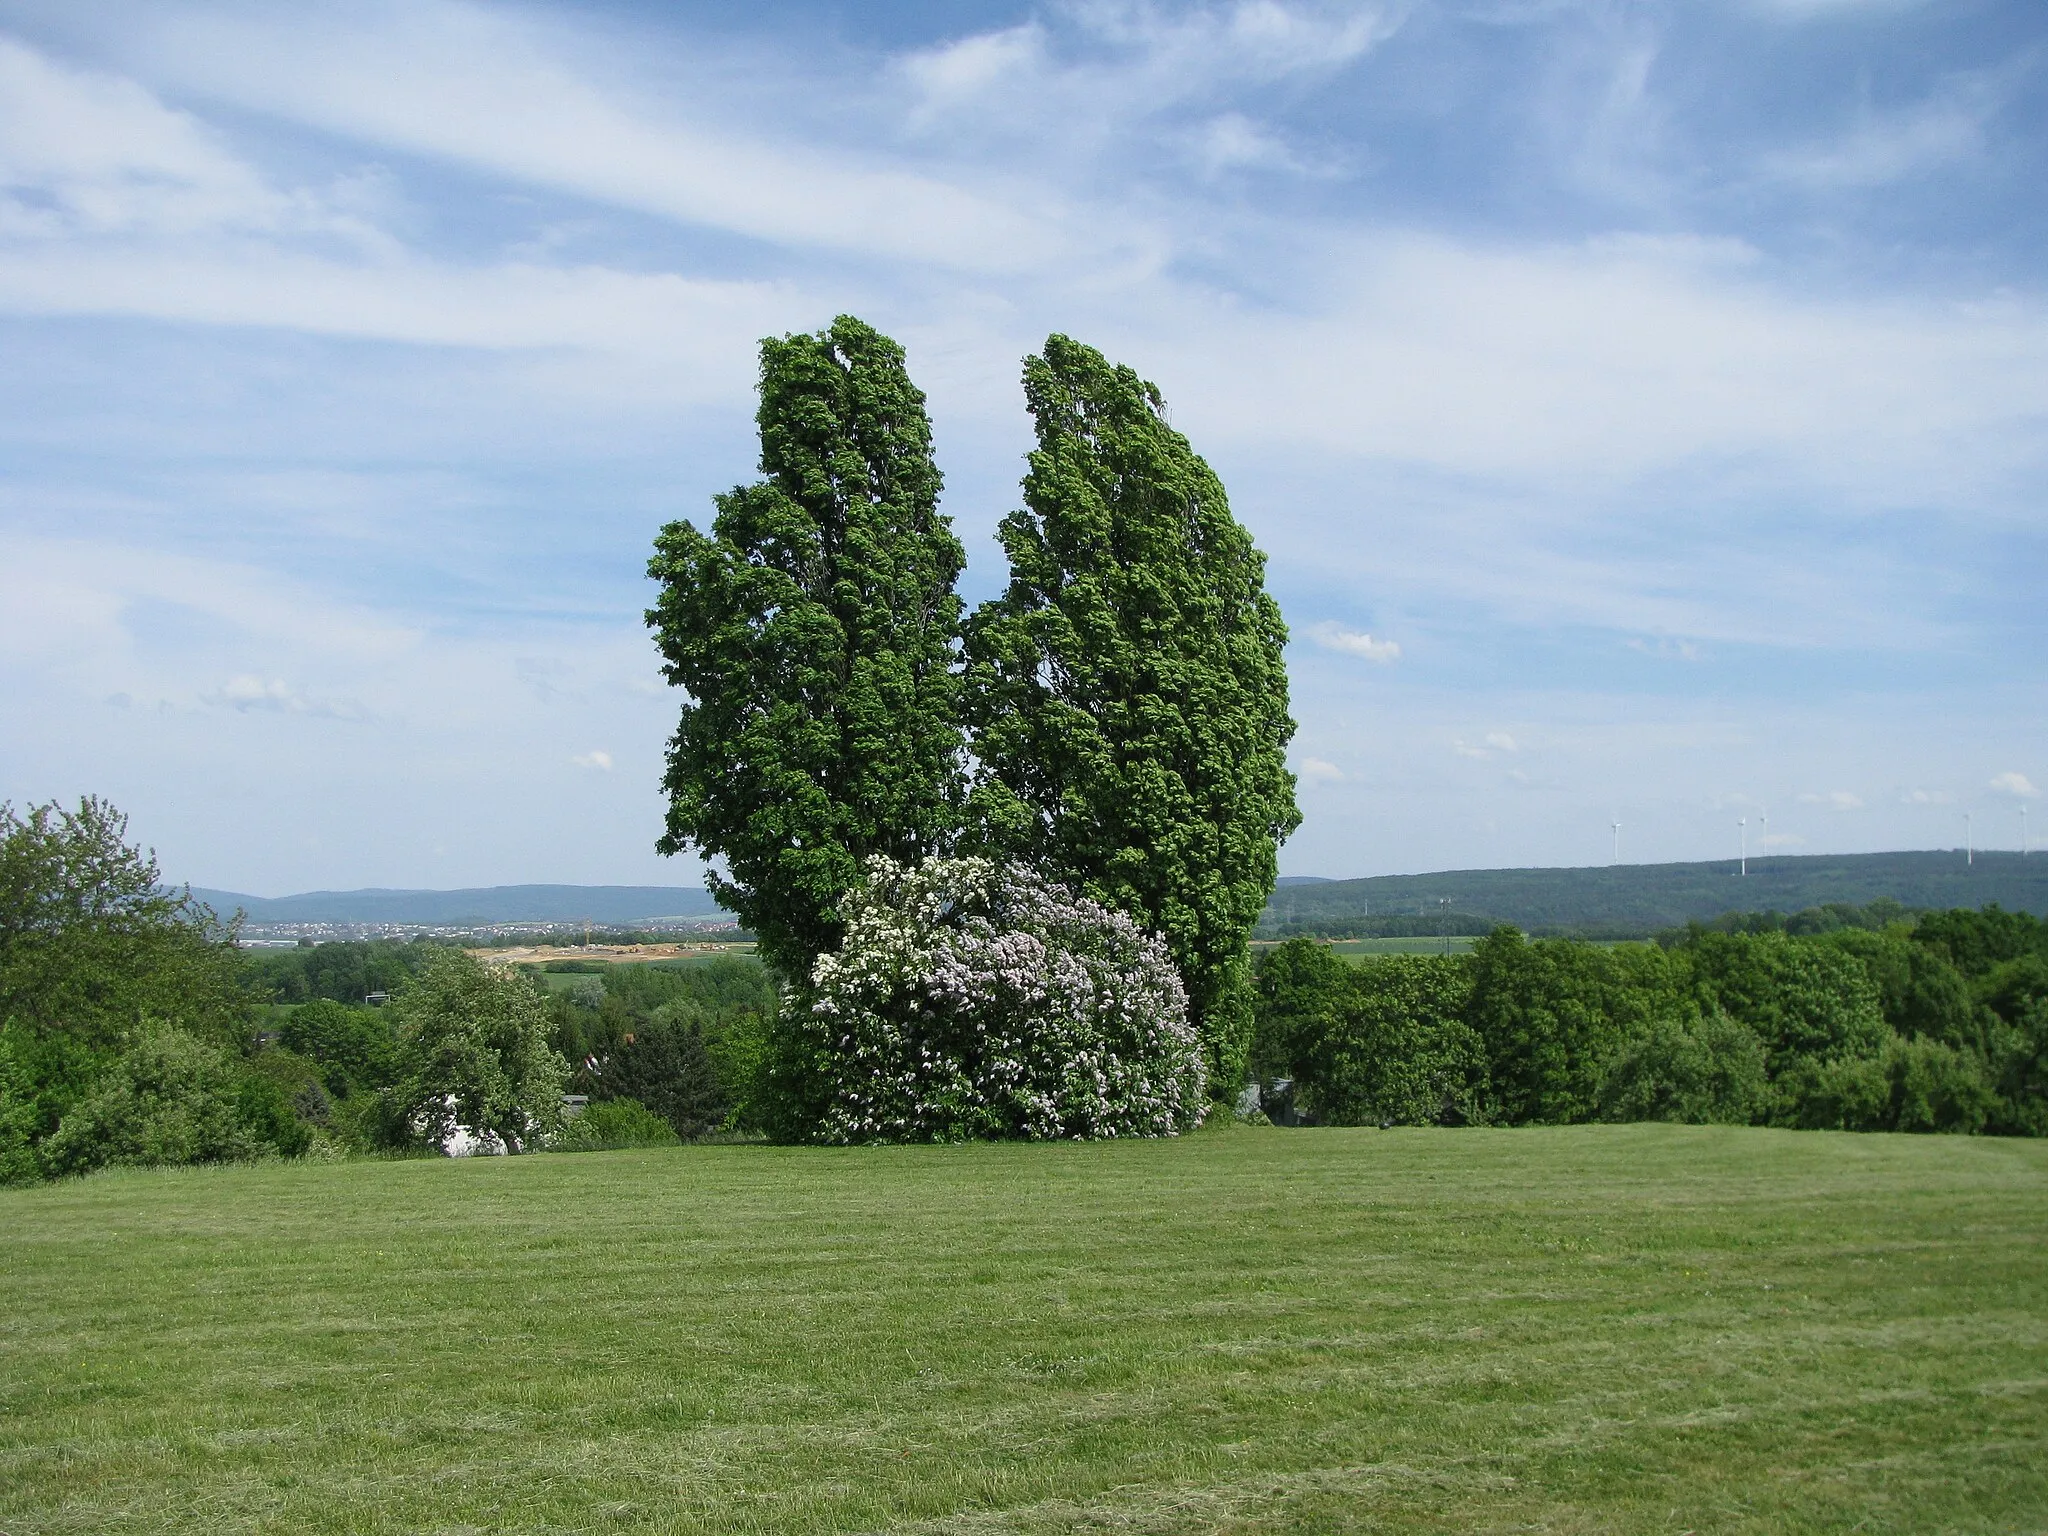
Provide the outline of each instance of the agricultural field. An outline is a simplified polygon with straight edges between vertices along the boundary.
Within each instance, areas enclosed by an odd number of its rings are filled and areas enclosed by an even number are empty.
[[[730,1146],[502,1159],[276,1164],[120,1172],[0,1192],[9,1306],[0,1317],[0,1531],[13,1536],[82,1532],[493,1532],[2006,1531],[2048,1524],[2048,1142],[1656,1126],[1502,1130],[1209,1130],[1178,1141],[825,1150]]]
[[[1476,940],[1470,936],[1446,936],[1442,937],[1398,937],[1333,940],[1329,946],[1334,952],[1344,956],[1360,958],[1394,954],[1465,954],[1470,952]]]

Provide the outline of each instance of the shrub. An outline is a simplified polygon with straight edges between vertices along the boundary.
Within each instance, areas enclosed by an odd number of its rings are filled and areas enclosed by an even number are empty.
[[[76,1173],[100,1167],[236,1161],[276,1152],[297,1155],[310,1137],[275,1084],[241,1075],[225,1053],[180,1031],[160,1027],[145,1030],[104,1074],[94,1090],[67,1113],[42,1150],[48,1173]]]
[[[1471,967],[1463,957],[1391,956],[1354,965],[1312,940],[1295,938],[1267,952],[1256,967],[1261,1032],[1254,1050],[1263,1074],[1293,1077],[1301,1109],[1324,1124],[1463,1123],[1479,1115],[1486,1063],[1480,1040],[1462,1018],[1471,994]]]
[[[568,1066],[549,1044],[549,1012],[534,983],[526,976],[484,966],[459,950],[441,948],[428,957],[419,974],[392,1003],[405,1070],[396,1103],[413,1139],[444,1149],[465,1129],[487,1148],[517,1151],[557,1127]]]
[[[1774,1122],[1812,1129],[1970,1133],[1982,1129],[1998,1102],[1977,1056],[1928,1039],[1907,1040],[1893,1035],[1875,1055],[1826,1059],[1804,1058],[1794,1063],[1778,1081]]]
[[[1162,941],[1121,913],[1052,885],[1026,867],[976,859],[934,859],[913,868],[876,856],[866,864],[866,882],[841,903],[846,937],[839,951],[820,957],[781,1034],[782,1080],[798,1103],[816,1105],[810,1138],[832,1142],[949,1140],[986,1137],[1062,1138],[1172,1135],[1199,1124],[1205,1105],[1201,1045],[1188,1019],[1186,996]]]
[[[551,1150],[584,1151],[619,1148],[679,1145],[680,1137],[667,1119],[632,1098],[614,1098],[590,1103],[581,1113],[568,1119],[548,1143]]]
[[[1765,1049],[1752,1030],[1721,1012],[1659,1017],[1623,1048],[1609,1070],[1602,1092],[1602,1118],[1613,1121],[1671,1121],[1696,1124],[1747,1124],[1761,1117],[1769,1107]]]
[[[701,1027],[657,1020],[646,1025],[606,1055],[592,1083],[592,1100],[636,1102],[664,1120],[678,1137],[692,1140],[724,1125],[732,1104],[715,1068]]]

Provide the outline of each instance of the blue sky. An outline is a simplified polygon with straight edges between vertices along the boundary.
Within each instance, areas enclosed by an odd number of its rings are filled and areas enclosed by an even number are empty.
[[[1624,859],[1715,858],[1749,846],[1809,852],[1940,846],[2016,846],[2022,805],[2048,823],[2048,14],[2036,2],[1475,0],[1460,4],[647,5],[0,3],[0,797],[112,796],[178,879],[265,894],[321,887],[695,881],[695,864],[654,856],[669,698],[640,622],[653,531],[751,474],[754,341],[853,311],[900,338],[929,397],[974,599],[1003,579],[992,528],[1013,504],[1026,445],[1018,360],[1058,328],[1153,377],[1264,548],[1289,624],[1303,823],[1282,869],[1330,875],[1607,860],[1617,818]]]

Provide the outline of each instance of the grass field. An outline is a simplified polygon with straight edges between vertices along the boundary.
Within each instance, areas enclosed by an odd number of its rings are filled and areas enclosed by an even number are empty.
[[[415,1532],[2038,1531],[2048,1526],[2048,1143],[1663,1127],[1508,1131],[1217,1130],[1178,1142],[828,1151],[735,1146],[498,1160],[331,1164],[120,1174],[0,1194],[0,1532]]]
[[[1335,953],[1354,958],[1395,954],[1463,954],[1469,952],[1476,940],[1468,936],[1446,936],[1441,938],[1433,937],[1404,937],[1357,939],[1333,941],[1329,946]]]

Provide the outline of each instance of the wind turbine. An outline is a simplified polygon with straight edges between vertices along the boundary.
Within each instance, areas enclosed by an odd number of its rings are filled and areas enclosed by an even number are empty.
[[[1966,825],[1966,865],[1974,865],[1972,813],[1964,812],[1964,818]]]
[[[2020,851],[2022,858],[2027,854],[2028,846],[2027,808],[2023,802],[2019,808],[2021,828],[2021,840]]]
[[[1619,834],[1622,825],[1618,819],[1612,822],[1613,838],[1613,857],[1611,862],[1618,865],[1619,859]]]
[[[1740,862],[1739,873],[1746,878],[1746,817],[1738,818]]]

